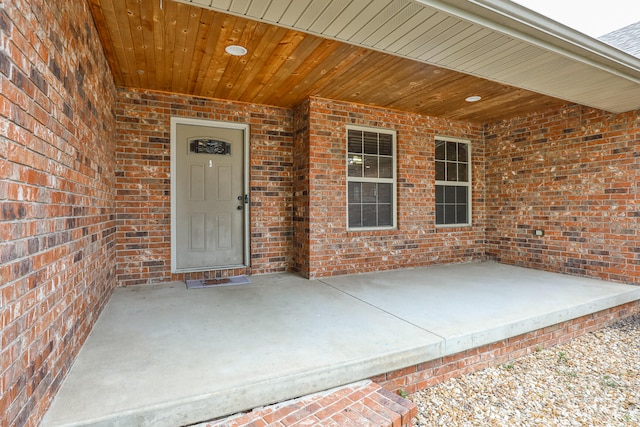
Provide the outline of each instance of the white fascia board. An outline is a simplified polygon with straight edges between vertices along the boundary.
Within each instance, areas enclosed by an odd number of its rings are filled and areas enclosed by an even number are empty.
[[[640,85],[640,59],[612,47],[605,43],[588,36],[517,4],[507,0],[411,0],[417,3],[440,10],[451,15],[488,28],[577,61],[603,70],[636,83]]]

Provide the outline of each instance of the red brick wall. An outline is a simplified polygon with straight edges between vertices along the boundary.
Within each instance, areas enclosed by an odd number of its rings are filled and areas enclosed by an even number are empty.
[[[487,252],[501,262],[540,269],[630,283],[639,283],[640,276],[640,112],[615,115],[581,106],[570,106],[558,111],[551,111],[486,126],[487,174]],[[546,233],[542,238],[531,235],[533,229],[542,229]]]
[[[309,179],[310,158],[309,153],[309,99],[294,109],[294,121],[293,182],[293,208],[294,252],[292,269],[301,273],[305,276],[309,276],[309,210],[310,206]]]
[[[197,278],[205,278],[248,273],[243,269],[194,273],[170,274],[170,117],[175,116],[250,124],[250,160],[251,270],[253,274],[287,271],[292,263],[292,165],[293,133],[292,112],[286,109],[156,92],[119,89],[116,114],[117,126],[117,194],[118,216],[117,247],[117,275],[120,286]]]
[[[466,123],[359,105],[316,98],[311,98],[309,110],[309,221],[306,227],[309,231],[309,269],[308,276],[313,277],[365,272],[476,260],[484,257],[485,220],[484,201],[484,180],[485,158],[481,127]],[[398,229],[379,231],[347,231],[346,196],[346,126],[350,124],[397,130],[397,157]],[[435,229],[435,199],[434,142],[436,135],[469,139],[472,145],[473,199],[473,226]]]
[[[86,2],[82,0],[49,1],[35,0],[5,0],[0,7],[0,381],[0,425],[37,425],[70,367],[115,284],[115,201],[114,123],[115,88]]]

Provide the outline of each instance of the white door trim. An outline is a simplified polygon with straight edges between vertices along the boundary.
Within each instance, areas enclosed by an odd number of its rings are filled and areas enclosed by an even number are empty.
[[[177,264],[176,229],[177,231],[176,216],[176,174],[176,150],[177,152],[176,133],[177,125],[181,124],[212,127],[216,128],[237,129],[243,130],[244,146],[243,172],[244,186],[243,192],[248,198],[249,194],[249,142],[250,128],[248,124],[243,124],[209,120],[178,117],[171,117],[170,138],[170,182],[171,204],[171,272],[175,273],[201,271],[220,269],[250,267],[250,211],[248,202],[245,205],[244,213],[243,260],[243,264],[239,265],[221,266],[193,269],[178,269]]]

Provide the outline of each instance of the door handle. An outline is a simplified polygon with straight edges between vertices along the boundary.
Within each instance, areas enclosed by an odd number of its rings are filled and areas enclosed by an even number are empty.
[[[243,206],[242,205],[238,205],[240,206],[237,206],[237,210],[243,210]]]

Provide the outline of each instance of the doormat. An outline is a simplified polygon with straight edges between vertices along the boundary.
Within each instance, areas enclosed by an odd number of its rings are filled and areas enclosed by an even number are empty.
[[[194,289],[215,287],[228,286],[238,285],[243,284],[247,284],[251,283],[251,282],[246,275],[237,276],[222,278],[203,279],[191,280],[186,280],[187,289]]]

